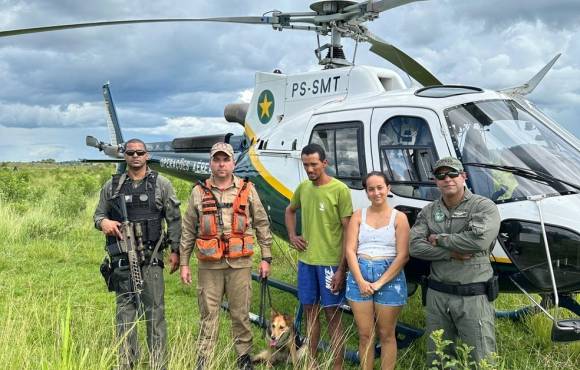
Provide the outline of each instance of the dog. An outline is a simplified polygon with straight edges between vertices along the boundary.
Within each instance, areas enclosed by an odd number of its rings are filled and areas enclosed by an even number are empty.
[[[273,310],[271,312],[271,321],[266,334],[266,338],[267,348],[258,354],[253,359],[253,363],[265,362],[268,368],[276,364],[282,362],[288,364],[291,360],[293,367],[296,367],[301,357],[302,359],[305,346],[298,348],[296,342],[296,335],[293,323],[293,317],[289,315],[280,313]]]

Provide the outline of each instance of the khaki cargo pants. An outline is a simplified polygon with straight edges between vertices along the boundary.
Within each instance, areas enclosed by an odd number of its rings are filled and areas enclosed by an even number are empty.
[[[141,268],[144,282],[144,287],[141,297],[146,322],[147,334],[147,341],[149,352],[149,369],[166,369],[166,347],[167,331],[164,310],[164,286],[163,269],[159,266],[145,266]],[[121,271],[115,271],[114,273],[121,275],[116,290],[116,309],[117,337],[120,341],[119,354],[119,368],[128,369],[138,362],[139,352],[136,323],[138,316],[137,308],[134,301],[129,278],[129,272],[128,268]],[[122,278],[125,273],[126,278]]]
[[[495,316],[494,308],[485,295],[471,296],[457,296],[429,289],[427,294],[426,315],[427,357],[427,366],[431,366],[432,362],[435,358],[434,352],[434,343],[428,336],[435,330],[444,329],[444,339],[455,342],[460,339],[469,346],[474,347],[471,353],[471,358],[477,362],[485,358],[491,353],[496,351],[495,328],[494,320]],[[455,346],[448,351],[450,355],[454,356]]]
[[[215,347],[218,334],[218,320],[222,298],[225,294],[228,302],[230,317],[232,321],[232,332],[236,351],[238,355],[250,354],[252,347],[252,337],[249,313],[251,298],[251,267],[246,268],[208,269],[198,269],[198,303],[200,315],[200,330],[198,342],[198,350],[201,357],[209,359]]]

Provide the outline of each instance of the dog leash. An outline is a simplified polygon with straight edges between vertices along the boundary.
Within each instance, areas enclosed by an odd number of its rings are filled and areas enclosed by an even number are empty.
[[[273,309],[272,300],[267,277],[262,277],[260,282],[261,284],[259,314],[260,312],[260,325],[265,335],[267,327],[267,324],[265,316],[266,312],[266,304],[268,303],[271,309]],[[266,299],[269,301],[266,303]]]

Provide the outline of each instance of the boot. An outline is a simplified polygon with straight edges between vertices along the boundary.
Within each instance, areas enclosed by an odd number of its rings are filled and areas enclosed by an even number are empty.
[[[254,370],[250,355],[249,354],[245,354],[241,356],[237,359],[238,365],[238,369],[241,370]]]

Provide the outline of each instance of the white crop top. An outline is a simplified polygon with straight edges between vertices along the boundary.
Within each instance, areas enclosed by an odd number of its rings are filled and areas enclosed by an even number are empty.
[[[361,223],[359,231],[357,254],[362,254],[374,257],[382,256],[389,257],[395,257],[396,255],[395,221],[397,213],[396,209],[392,210],[388,225],[378,228],[373,228],[366,223],[366,218],[367,208],[363,208],[361,211]]]

